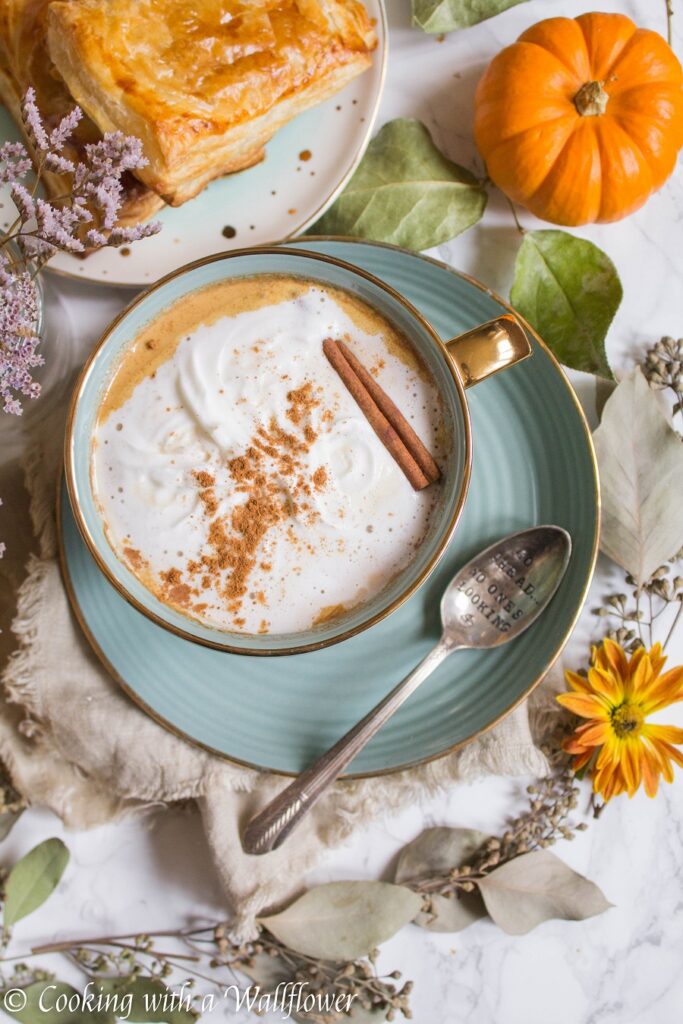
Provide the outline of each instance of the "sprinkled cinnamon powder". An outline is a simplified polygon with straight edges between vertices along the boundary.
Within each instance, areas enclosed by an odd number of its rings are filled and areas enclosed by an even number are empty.
[[[237,627],[244,625],[245,619],[239,614],[248,589],[250,576],[258,565],[263,572],[271,572],[271,562],[258,559],[270,529],[295,515],[304,515],[309,523],[318,515],[305,498],[327,486],[327,470],[319,466],[311,476],[302,459],[318,435],[306,419],[320,403],[314,396],[312,384],[305,385],[288,393],[289,406],[287,417],[299,433],[287,431],[272,417],[267,427],[260,426],[245,451],[229,460],[227,467],[237,492],[246,497],[229,515],[218,515],[219,503],[214,475],[203,470],[193,472],[205,515],[209,520],[206,549],[199,560],[189,560],[186,569],[189,577],[200,577],[200,587],[206,591],[219,580],[222,595]],[[177,590],[180,603],[187,603],[193,590],[183,582],[180,570],[174,568],[160,575],[168,598]],[[267,606],[266,592],[261,590],[251,597],[261,605]],[[285,535],[296,548],[300,543],[290,525]],[[282,484],[283,475],[289,481],[285,489]]]
[[[191,605],[191,599],[195,591],[186,584],[181,583],[170,588],[167,592],[167,599],[173,604],[178,605],[183,607],[187,607]]]
[[[214,490],[215,478],[210,474],[205,471],[196,471],[194,475],[201,488],[199,492],[199,497],[202,502],[205,511],[208,516],[214,516],[218,510],[219,504]]]
[[[214,515],[218,510],[218,502],[215,496],[215,492],[211,489],[200,491],[199,496],[204,506],[205,511],[207,515]]]
[[[282,448],[291,453],[302,453],[306,451],[308,446],[304,441],[300,440],[293,434],[283,429],[273,417],[269,424],[269,430],[266,432],[263,428],[259,428],[259,434],[267,440],[272,445],[276,446],[276,455],[277,453],[277,448]]]
[[[244,455],[233,458],[229,463],[229,468],[232,479],[238,484],[245,484],[256,480],[262,463],[262,455],[258,448],[254,446],[250,446]]]
[[[198,594],[197,590],[186,583],[182,582],[182,573],[178,568],[174,567],[164,572],[160,573],[160,577],[164,584],[163,592],[165,600],[175,605],[187,608],[191,607],[196,611],[201,610],[201,606],[192,605],[192,598]]]
[[[305,417],[309,416],[312,409],[319,406],[319,401],[313,396],[313,386],[309,381],[300,388],[291,390],[287,394],[287,399],[290,405],[286,413],[287,418],[296,425],[300,424]]]

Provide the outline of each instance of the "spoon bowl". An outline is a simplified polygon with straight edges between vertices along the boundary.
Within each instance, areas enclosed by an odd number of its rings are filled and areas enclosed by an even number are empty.
[[[565,573],[571,553],[571,539],[565,529],[552,525],[527,529],[511,535],[485,549],[457,573],[444,592],[441,603],[442,640],[452,648],[493,648],[518,636],[534,622],[556,591]]]

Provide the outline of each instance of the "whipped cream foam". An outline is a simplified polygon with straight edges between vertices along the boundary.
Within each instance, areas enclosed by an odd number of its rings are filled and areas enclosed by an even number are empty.
[[[302,631],[372,597],[409,563],[426,532],[439,494],[438,483],[416,493],[324,356],[321,344],[326,337],[343,338],[393,399],[438,460],[444,457],[442,417],[437,388],[400,334],[376,312],[346,293],[298,279],[264,276],[213,286],[182,300],[144,330],[118,367],[101,406],[92,451],[92,473],[94,488],[114,551],[155,594],[188,616],[227,631],[282,633]]]

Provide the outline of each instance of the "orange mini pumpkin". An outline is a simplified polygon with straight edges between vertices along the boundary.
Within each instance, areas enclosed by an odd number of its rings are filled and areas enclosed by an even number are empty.
[[[670,177],[683,141],[683,74],[681,65],[663,38],[653,31],[638,28],[629,18],[619,14],[588,13],[575,19],[557,17],[538,22],[494,58],[480,82],[476,93],[475,138],[491,179],[512,199],[546,221],[567,225],[619,220],[637,209]]]

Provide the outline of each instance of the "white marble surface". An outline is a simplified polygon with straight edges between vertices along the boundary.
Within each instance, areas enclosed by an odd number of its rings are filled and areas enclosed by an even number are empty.
[[[619,799],[573,843],[564,843],[556,852],[600,884],[615,907],[601,917],[582,923],[547,923],[523,938],[509,938],[484,921],[455,936],[434,936],[410,926],[383,947],[381,967],[401,970],[416,982],[412,1002],[417,1024],[678,1024],[683,1004],[683,911],[681,861],[683,783],[680,778],[656,799]],[[16,928],[14,945],[18,953],[33,943],[58,937],[177,926],[189,917],[221,914],[221,896],[195,812],[174,812],[66,837],[73,862],[52,901]],[[494,20],[439,42],[409,27],[408,0],[389,0],[392,43],[387,88],[379,121],[406,114],[423,118],[449,156],[479,171],[471,135],[472,91],[487,59],[534,21],[560,11],[554,0],[529,0]],[[683,334],[683,264],[683,178],[680,171],[637,215],[616,225],[580,229],[612,255],[624,283],[625,297],[609,337],[609,352],[616,369],[628,368],[632,354],[664,333]],[[496,831],[519,802],[526,780],[489,780],[462,787],[376,825],[327,858],[315,879],[380,877],[401,845],[429,824],[469,825]],[[507,295],[518,237],[503,199],[494,192],[482,223],[438,252],[439,256]],[[69,315],[79,337],[89,344],[127,296],[61,281],[50,285],[52,318]],[[28,812],[2,847],[1,862],[7,865],[47,835],[62,834],[61,825],[45,812]],[[601,9],[626,12],[644,25],[664,31],[664,0],[602,0]],[[564,655],[566,664],[580,665],[594,620],[589,614]],[[595,7],[591,0],[561,4],[561,13],[575,15]],[[592,594],[603,593],[609,571],[601,565]],[[683,635],[672,646],[673,661],[683,658]],[[591,388],[578,381],[580,393],[591,403]],[[240,1020],[224,1008],[213,1016]],[[682,724],[680,710],[664,717]],[[522,213],[522,222],[530,227],[533,219]],[[683,53],[683,37],[679,31],[676,42]]]

